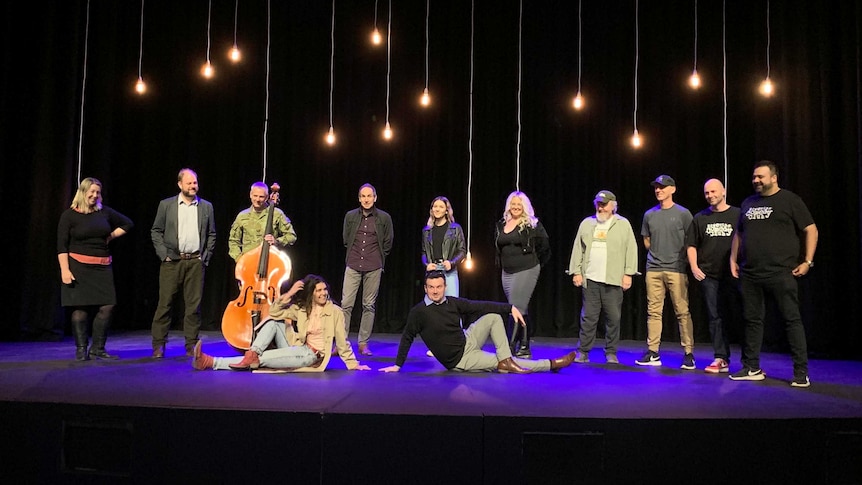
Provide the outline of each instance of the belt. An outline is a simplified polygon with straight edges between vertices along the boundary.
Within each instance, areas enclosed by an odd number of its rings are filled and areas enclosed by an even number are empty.
[[[103,257],[92,256],[75,253],[69,253],[69,257],[80,263],[86,264],[101,265],[110,265],[112,260],[111,256]]]
[[[198,251],[191,253],[180,253],[180,259],[183,260],[199,259],[200,257],[200,253],[201,252]]]

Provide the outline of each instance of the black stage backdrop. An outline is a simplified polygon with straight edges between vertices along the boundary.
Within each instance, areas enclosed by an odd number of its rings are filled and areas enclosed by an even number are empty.
[[[469,158],[471,2],[434,0],[430,13],[430,89],[435,102],[426,110],[416,104],[425,80],[425,1],[393,1],[390,118],[396,137],[386,144],[380,136],[386,117],[387,49],[369,44],[375,1],[336,1],[333,115],[339,141],[333,149],[322,142],[329,125],[330,1],[271,2],[270,59],[266,56],[268,2],[256,0],[238,2],[237,38],[245,59],[234,67],[225,57],[234,37],[234,1],[212,1],[211,54],[217,76],[205,82],[198,73],[207,53],[207,1],[148,0],[145,4],[142,67],[150,91],[141,98],[132,89],[138,74],[140,1],[92,0],[88,1],[3,2],[0,153],[6,182],[0,190],[5,211],[6,310],[0,329],[4,340],[56,336],[64,327],[55,254],[56,224],[77,187],[79,138],[81,142],[82,176],[101,178],[105,203],[133,218],[134,232],[112,244],[119,301],[115,329],[148,329],[156,302],[158,264],[148,235],[158,200],[177,193],[175,174],[185,165],[199,172],[200,195],[214,203],[219,234],[215,256],[207,271],[203,310],[204,328],[218,329],[224,307],[237,294],[225,238],[234,215],[248,205],[248,184],[263,178],[283,186],[283,208],[295,224],[299,240],[290,251],[295,275],[318,272],[331,281],[334,297],[340,300],[344,253],[340,237],[343,213],[357,206],[357,187],[368,181],[378,188],[378,206],[393,214],[395,239],[378,302],[376,332],[400,332],[409,309],[420,297],[419,233],[432,198],[441,193],[452,200],[458,221],[468,230],[476,268],[462,273],[462,295],[479,299],[503,299],[494,257],[492,227],[517,179],[519,3],[513,0],[476,0],[473,83],[472,189],[468,194]],[[581,296],[564,273],[579,220],[592,213],[591,199],[599,189],[612,189],[620,198],[620,210],[639,232],[643,212],[656,203],[649,181],[662,172],[674,176],[679,185],[675,200],[695,212],[703,208],[702,183],[709,177],[725,178],[722,85],[722,2],[699,2],[697,61],[705,86],[695,93],[685,85],[694,57],[694,1],[640,1],[638,125],[646,146],[631,150],[635,48],[634,1],[583,1],[582,81],[588,109],[578,114],[569,107],[578,81],[578,1],[524,1],[520,98],[520,188],[528,194],[550,235],[554,257],[543,271],[531,305],[541,336],[576,337]],[[821,230],[816,269],[800,281],[801,304],[811,351],[820,355],[859,358],[860,213],[860,9],[859,2],[776,1],[771,4],[769,62],[778,95],[765,101],[755,91],[767,68],[767,2],[728,2],[726,13],[728,199],[736,206],[749,193],[752,162],[767,158],[780,165],[780,185],[803,196]],[[626,296],[622,337],[645,340],[644,283],[639,279]],[[699,293],[693,285],[691,299],[698,342],[710,339]],[[665,311],[665,341],[679,340],[670,306]],[[386,33],[388,2],[379,1],[377,25]],[[783,346],[783,331],[773,324],[766,343]],[[267,64],[270,68],[268,130],[265,137]]]

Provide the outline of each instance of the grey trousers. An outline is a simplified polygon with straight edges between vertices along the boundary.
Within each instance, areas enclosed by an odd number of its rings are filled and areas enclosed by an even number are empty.
[[[345,321],[346,333],[349,335],[352,313],[360,283],[363,289],[362,294],[362,313],[358,337],[358,343],[362,344],[367,343],[372,332],[375,317],[376,303],[383,269],[361,272],[345,267],[342,297],[341,302]]]
[[[466,339],[463,357],[453,369],[459,371],[489,371],[496,370],[499,361],[512,357],[502,318],[499,314],[486,314],[478,319],[464,331]],[[550,361],[546,359],[538,360],[514,359],[521,367],[538,371],[550,371]],[[490,336],[495,348],[495,353],[486,352],[481,349]]]
[[[623,296],[623,288],[618,286],[587,280],[582,289],[583,301],[580,323],[579,348],[581,353],[587,353],[592,349],[595,339],[597,326],[602,312],[605,316],[605,333],[606,339],[605,354],[616,354],[620,335],[620,325]]]

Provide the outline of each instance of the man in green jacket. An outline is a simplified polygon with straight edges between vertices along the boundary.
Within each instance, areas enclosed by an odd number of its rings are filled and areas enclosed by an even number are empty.
[[[255,182],[250,189],[249,197],[252,205],[238,214],[231,227],[228,241],[229,255],[235,262],[245,253],[260,246],[263,240],[280,249],[295,243],[297,236],[290,220],[281,209],[274,207],[272,226],[272,234],[265,234],[270,199],[268,186],[262,182]]]
[[[597,324],[603,310],[606,317],[606,333],[605,355],[607,364],[618,364],[617,349],[620,333],[620,326],[623,292],[631,287],[633,275],[637,274],[637,245],[631,225],[627,219],[617,214],[617,200],[615,195],[607,190],[601,190],[594,199],[596,214],[581,221],[574,243],[568,271],[572,276],[574,286],[582,288],[583,302],[580,321],[579,354],[574,362],[589,363],[589,352],[594,344]]]

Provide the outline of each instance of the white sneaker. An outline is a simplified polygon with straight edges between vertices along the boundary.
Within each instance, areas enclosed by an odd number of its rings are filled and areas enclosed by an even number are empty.
[[[434,355],[431,350],[428,350],[426,353],[427,356],[430,357],[434,357]]]

